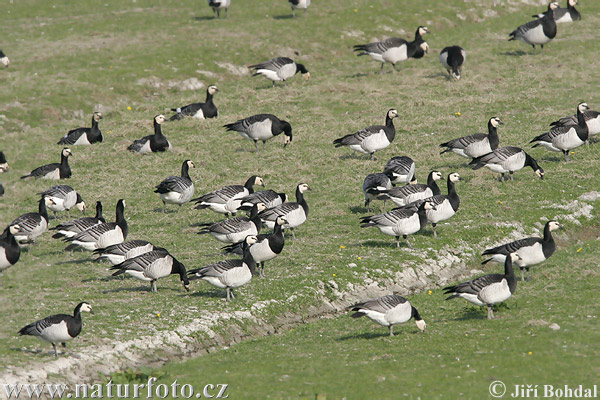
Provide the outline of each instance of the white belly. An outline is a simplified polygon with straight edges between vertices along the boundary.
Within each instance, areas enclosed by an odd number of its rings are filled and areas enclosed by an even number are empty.
[[[44,179],[48,179],[59,180],[60,178],[59,168],[57,168],[55,169],[43,176],[41,177]]]
[[[81,135],[74,144],[75,145],[90,145],[90,143],[87,137],[87,133],[86,135],[85,133]]]
[[[1,246],[0,249],[3,251],[0,251],[0,271],[2,271],[12,266],[8,260],[7,261],[6,255],[3,248]]]
[[[259,69],[255,72],[260,74],[266,78],[273,81],[280,81],[282,80],[280,76],[274,71],[266,69]]]
[[[600,116],[596,117],[596,118],[588,120],[586,123],[588,127],[589,132],[589,136],[599,135],[600,131]]]
[[[370,319],[374,322],[380,325],[385,326],[389,326],[390,324],[385,317],[387,316],[383,313],[376,311],[365,309],[359,309],[358,311],[362,312]]]
[[[138,280],[143,281],[151,281],[154,280],[150,278],[145,275],[143,271],[126,270],[125,273],[129,275]]]
[[[253,140],[265,140],[269,139],[273,137],[272,130],[272,121],[268,118],[260,122],[252,124],[248,129],[247,137]]]
[[[436,206],[436,210],[427,210],[426,213],[428,221],[432,223],[436,223],[447,220],[453,216],[455,212],[451,205],[449,200],[447,199],[441,204]]]
[[[541,144],[540,145],[551,151],[560,152],[561,150],[554,146],[553,143],[542,141],[541,141],[537,143]]]
[[[362,144],[356,144],[354,145],[349,145],[348,147],[353,150],[360,152],[364,154],[370,154],[369,152],[364,150],[361,145]]]
[[[509,289],[508,284],[506,279],[503,279],[501,282],[492,284],[485,287],[480,291],[478,297],[483,303],[488,304],[496,304],[506,300],[512,296],[512,294]]]
[[[248,267],[245,266],[243,267],[234,268],[226,272],[222,275],[221,280],[224,285],[228,287],[235,288],[243,285],[247,283],[251,280],[252,276],[251,272]]]
[[[290,78],[294,76],[296,72],[296,65],[294,64],[286,64],[280,68],[278,74],[282,80],[285,80]]]
[[[485,167],[494,172],[501,173],[505,173],[509,171],[502,167],[502,165],[498,164],[486,164]]]
[[[382,54],[383,60],[394,64],[400,61],[403,61],[407,59],[407,48],[406,44],[403,44],[399,47],[394,47],[388,50]]]
[[[202,109],[201,108],[194,114],[193,118],[204,120],[205,118],[204,114]]]
[[[144,154],[151,153],[152,152],[149,139],[148,141],[147,139],[146,141],[142,147],[140,148],[139,152],[140,154]]]
[[[545,44],[551,41],[551,39],[547,37],[544,33],[542,23],[536,27],[526,32],[521,38],[525,43],[530,44],[540,45]]]
[[[469,302],[478,306],[485,306],[486,304],[481,301],[478,297],[477,295],[465,293],[462,293],[458,296]]]
[[[61,323],[52,325],[44,329],[39,337],[41,339],[51,343],[60,343],[68,341],[72,339],[72,337],[68,335],[67,325],[65,321],[61,321]]]
[[[370,136],[364,139],[361,144],[362,148],[368,153],[371,153],[375,151],[383,149],[389,146],[390,143],[387,138],[384,132],[382,130],[380,133]]]

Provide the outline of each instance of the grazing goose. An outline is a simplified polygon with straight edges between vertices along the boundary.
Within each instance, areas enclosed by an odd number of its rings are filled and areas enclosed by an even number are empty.
[[[163,152],[171,149],[172,145],[162,133],[162,124],[165,120],[164,115],[157,115],[154,119],[153,123],[154,125],[154,135],[149,135],[134,141],[128,148],[129,151],[136,152],[142,154],[153,152]]]
[[[578,121],[577,125],[563,126],[556,127],[532,139],[530,143],[538,142],[532,147],[542,146],[552,151],[562,151],[566,162],[569,162],[569,151],[582,145],[588,140],[589,132],[583,113],[590,108],[586,103],[580,103],[577,108],[577,115]]]
[[[375,199],[379,199],[382,191],[388,190],[392,188],[392,184],[390,178],[386,174],[382,173],[374,173],[366,176],[363,183],[362,188],[364,193],[365,199],[365,206],[370,213],[372,210],[370,204],[371,200]],[[384,204],[383,208],[385,212],[385,203],[388,197],[383,197]]]
[[[588,136],[591,137],[600,134],[600,112],[593,110],[587,110],[583,112],[583,114],[586,124],[588,128]],[[578,116],[579,115],[575,114],[570,116],[564,117],[558,120],[551,123],[550,125],[555,127],[560,126],[569,126],[578,125]],[[2,165],[0,165],[0,172],[2,168]],[[0,157],[0,163],[1,161],[1,155]]]
[[[519,39],[523,41],[523,42],[532,46],[534,50],[534,55],[536,52],[536,45],[540,45],[543,51],[544,44],[548,43],[557,35],[557,27],[552,14],[548,13],[542,18],[532,21],[520,26],[509,34],[509,41]],[[559,7],[556,2],[552,2],[549,7],[553,10]]]
[[[241,198],[254,193],[254,185],[260,185],[264,187],[264,182],[262,178],[254,175],[247,180],[244,185],[229,185],[212,192],[203,195],[191,200],[196,202],[196,209],[203,209],[208,208],[215,212],[225,214],[235,214],[241,203]]]
[[[55,219],[57,212],[67,211],[67,214],[70,218],[70,210],[74,205],[85,215],[86,206],[85,203],[78,192],[77,192],[71,187],[67,185],[56,185],[39,194],[43,197],[48,197],[52,200],[52,204],[47,207],[54,212]]]
[[[47,230],[48,224],[48,220],[47,207],[52,204],[52,199],[43,197],[39,200],[38,213],[28,213],[20,216],[11,222],[10,226],[19,226],[18,230],[14,235],[16,239],[19,243],[33,243],[35,239],[41,235]]]
[[[290,228],[292,234],[292,238],[295,240],[295,235],[294,228],[303,224],[307,219],[309,212],[309,207],[304,197],[304,192],[311,190],[309,186],[305,183],[301,183],[297,186],[296,193],[296,202],[288,202],[263,211],[258,215],[269,229],[273,229],[277,218],[280,217],[284,218],[287,222],[284,226],[284,228]]]
[[[397,324],[401,324],[406,322],[413,318],[420,331],[424,332],[426,327],[426,323],[421,317],[418,311],[408,300],[401,296],[394,294],[356,304],[350,307],[352,311],[357,311],[350,317],[355,318],[366,316],[374,322],[380,325],[389,327],[389,335],[393,337],[393,326]]]
[[[166,204],[179,204],[178,212],[182,205],[190,201],[194,193],[194,185],[189,175],[189,168],[195,168],[194,163],[190,160],[185,160],[182,165],[181,172],[181,176],[172,176],[165,179],[158,185],[156,187],[155,193],[158,193],[162,201],[166,211]]]
[[[72,250],[78,247],[91,251],[101,248],[105,248],[111,245],[121,243],[126,239],[128,232],[128,225],[124,216],[125,200],[121,199],[117,201],[116,212],[116,222],[112,223],[103,223],[94,226],[85,231],[79,233],[72,237],[65,237],[62,241],[72,242],[64,250]]]
[[[99,120],[102,119],[102,114],[99,112],[94,112],[92,119],[92,124],[91,128],[83,127],[71,130],[62,138],[61,138],[57,144],[68,145],[89,145],[94,143],[103,141],[103,136],[98,126]]]
[[[102,204],[99,200],[96,204],[96,213],[95,217],[86,217],[73,220],[56,226],[49,229],[57,232],[51,237],[57,239],[67,237],[72,237],[79,233],[84,231],[96,225],[106,222],[102,214],[103,209]]]
[[[532,15],[532,17],[537,18],[543,18],[547,13],[551,13],[556,23],[565,23],[577,21],[581,20],[581,16],[578,10],[576,10],[575,5],[577,4],[577,0],[567,0],[567,7],[563,8],[559,7],[553,10],[549,5],[547,11],[543,13],[535,15]]]
[[[1,150],[0,153],[0,173],[3,173],[9,170],[9,165],[4,153]]]
[[[423,201],[417,209],[413,208],[398,208],[385,213],[361,218],[361,228],[374,226],[380,229],[381,232],[387,235],[395,236],[396,240],[396,247],[400,247],[399,237],[403,236],[409,248],[413,248],[408,239],[408,235],[413,234],[421,230],[427,224],[427,218],[426,211],[435,209],[434,205],[427,201]]]
[[[386,164],[384,168],[384,172],[391,180],[393,184],[407,183],[412,181],[415,173],[416,166],[414,161],[410,157],[404,156],[397,156],[391,158]]]
[[[297,63],[293,60],[287,57],[277,57],[258,64],[248,66],[252,70],[254,70],[252,76],[256,76],[261,75],[272,81],[272,85],[275,86],[275,81],[285,81],[300,72],[305,80],[310,80],[310,73],[303,64]]]
[[[220,18],[220,11],[221,9],[225,9],[226,17],[228,17],[228,8],[230,7],[231,1],[232,0],[208,0],[208,5],[212,8],[213,12],[213,14],[217,14],[217,18]]]
[[[205,103],[194,103],[181,107],[170,109],[177,113],[169,118],[170,121],[180,120],[187,116],[189,116],[198,119],[218,118],[218,111],[213,102],[213,96],[219,90],[216,86],[212,85],[207,88]]]
[[[513,180],[513,173],[521,169],[526,166],[530,166],[541,180],[544,178],[544,171],[533,158],[522,149],[517,147],[507,146],[495,150],[483,156],[473,159],[469,164],[475,170],[484,166],[494,172],[501,173],[500,181],[502,182],[507,179],[504,174],[509,173],[510,180]]]
[[[199,225],[205,228],[197,234],[211,234],[218,240],[225,243],[241,243],[248,235],[257,235],[260,231],[262,227],[262,223],[261,219],[258,215],[260,212],[266,209],[264,203],[257,203],[252,207],[249,218],[247,217],[240,216],[214,223],[203,224]]]
[[[478,306],[488,306],[488,319],[494,319],[492,308],[493,305],[500,303],[510,298],[515,291],[517,286],[517,281],[511,264],[519,260],[520,256],[516,253],[512,253],[506,259],[504,263],[505,267],[505,274],[488,274],[457,285],[444,288],[446,294],[453,294],[445,299],[448,300],[458,297],[465,299],[465,300]]]
[[[174,274],[178,274],[185,290],[189,292],[189,281],[187,275],[185,266],[163,248],[155,248],[155,249],[142,254],[133,258],[126,259],[125,261],[110,268],[112,270],[118,270],[111,275],[116,276],[126,273],[136,279],[151,282],[151,292],[157,292],[157,280],[164,277]]]
[[[15,237],[20,228],[19,225],[8,225],[0,237],[0,276],[2,272],[17,263],[20,257],[21,251],[20,247]]]
[[[107,260],[114,265],[120,264],[126,260],[131,259],[143,254],[157,249],[153,244],[145,240],[134,240],[125,242],[117,244],[111,245],[107,247],[94,250],[93,253],[99,257],[95,261]]]
[[[61,163],[54,163],[41,166],[33,170],[27,175],[21,176],[21,179],[25,179],[30,177],[48,179],[52,179],[56,180],[61,179],[66,179],[71,177],[71,170],[68,161],[68,157],[72,155],[72,151],[68,148],[64,148],[61,152]]]
[[[298,9],[303,9],[305,14],[306,12],[308,7],[310,6],[311,0],[288,0],[291,6],[292,13],[292,17],[295,18],[295,10]]]
[[[461,72],[463,64],[466,59],[466,53],[462,47],[454,45],[456,46],[452,46],[446,47],[441,51],[440,56],[440,62],[447,71],[449,75],[449,77],[454,79],[459,80],[461,76]]]
[[[440,144],[440,147],[445,148],[440,154],[442,154],[451,151],[465,158],[477,158],[496,150],[499,144],[499,140],[497,130],[498,127],[504,123],[497,117],[491,117],[488,122],[488,134],[482,133],[477,133],[456,139]]]
[[[355,133],[347,135],[332,142],[336,147],[347,146],[356,151],[370,155],[371,160],[374,160],[374,153],[389,146],[393,142],[396,133],[393,121],[394,118],[398,117],[398,111],[395,109],[389,109],[386,114],[386,121],[385,126],[376,125],[365,128]]]
[[[462,179],[458,173],[452,173],[448,175],[447,181],[448,195],[435,195],[425,200],[432,204],[434,208],[426,211],[427,221],[432,223],[434,238],[437,237],[436,227],[438,223],[449,219],[457,212],[460,204],[460,200],[455,188],[455,183]]]
[[[10,60],[9,59],[1,49],[0,50],[0,63],[6,67],[4,68],[8,68],[9,64],[10,64]]]
[[[292,142],[292,129],[290,123],[284,120],[281,120],[274,115],[270,114],[257,114],[224,126],[229,131],[233,131],[237,132],[244,138],[254,141],[256,152],[260,151],[257,144],[259,140],[263,142],[263,149],[266,141],[284,132],[284,148]]]
[[[233,289],[242,286],[250,281],[255,271],[255,262],[249,250],[249,246],[257,242],[257,237],[252,235],[245,238],[244,245],[243,259],[229,260],[225,260],[196,269],[189,270],[188,275],[190,280],[202,279],[214,286],[226,289],[227,295],[226,299],[229,301],[234,298]]]
[[[442,194],[436,181],[442,179],[442,174],[438,171],[431,171],[429,175],[428,174],[427,184],[409,184],[405,186],[392,188],[392,189],[380,191],[381,194],[379,199],[385,199],[383,198],[391,199],[396,205],[401,207],[419,200],[424,200],[430,197]]]
[[[543,238],[535,237],[530,237],[518,240],[485,250],[481,255],[492,256],[481,263],[485,264],[491,261],[503,263],[509,253],[517,253],[520,258],[517,263],[521,271],[521,281],[529,280],[529,267],[540,263],[546,260],[554,253],[556,246],[551,232],[561,228],[560,222],[553,220],[547,222],[544,228],[544,234]],[[527,272],[527,279],[524,278],[524,272],[525,268]]]
[[[287,195],[284,193],[278,193],[271,190],[266,190],[262,191],[258,191],[246,196],[239,199],[240,203],[238,210],[250,211],[255,204],[260,203],[264,203],[266,208],[272,208],[277,206],[287,201]]]
[[[369,55],[375,61],[381,62],[381,66],[380,70],[381,72],[386,61],[391,63],[395,72],[396,68],[396,63],[407,60],[415,55],[419,49],[424,53],[428,53],[429,47],[427,43],[421,39],[415,39],[412,43],[398,37],[393,37],[377,42],[359,45],[354,45],[353,50],[358,53],[357,56]],[[422,57],[421,51],[419,54]]]
[[[72,316],[63,314],[52,315],[32,323],[20,329],[19,334],[35,336],[42,340],[51,343],[53,347],[55,357],[58,357],[56,344],[60,342],[65,349],[66,347],[66,342],[75,338],[80,334],[82,327],[82,323],[81,312],[87,312],[94,313],[91,305],[86,302],[81,302],[76,307]]]
[[[419,26],[416,31],[415,33],[415,37],[413,42],[418,46],[415,51],[415,52],[412,57],[413,58],[417,59],[421,58],[425,55],[425,51],[421,48],[421,44],[425,42],[422,36],[430,32],[428,28],[424,26]]]

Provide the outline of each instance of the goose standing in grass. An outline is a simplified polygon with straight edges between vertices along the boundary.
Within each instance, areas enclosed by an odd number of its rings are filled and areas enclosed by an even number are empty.
[[[406,156],[397,156],[391,158],[386,164],[383,172],[389,177],[393,184],[408,183],[412,181],[415,174],[416,165],[414,161],[410,157]]]
[[[525,43],[532,46],[534,50],[534,55],[536,52],[536,45],[540,45],[543,53],[544,44],[548,43],[556,36],[557,32],[556,23],[551,13],[546,13],[544,17],[527,23],[519,27],[509,34],[509,41],[519,39]],[[554,10],[558,7],[558,3],[552,2],[549,7]]]
[[[499,144],[499,140],[497,128],[504,123],[497,117],[491,117],[488,122],[488,133],[477,133],[456,139],[440,144],[440,147],[445,148],[440,154],[443,154],[451,151],[465,158],[477,158],[489,153],[497,149]]]
[[[351,149],[362,153],[370,155],[370,159],[374,160],[374,153],[387,147],[393,142],[396,132],[393,122],[394,118],[398,117],[398,111],[395,109],[389,109],[386,114],[386,119],[385,126],[376,125],[365,128],[355,133],[347,135],[341,138],[334,140],[333,144],[337,147],[347,146]]]
[[[583,112],[583,116],[588,129],[588,136],[591,137],[600,134],[600,112],[593,110],[587,110]],[[558,120],[551,123],[550,125],[554,127],[565,126],[571,126],[578,125],[579,122],[578,117],[579,119],[577,112],[576,114],[569,116],[564,117]],[[2,168],[0,164],[0,172]],[[1,163],[1,157],[0,160]]]
[[[51,179],[57,180],[62,179],[67,179],[71,177],[71,170],[68,161],[68,157],[72,155],[72,151],[68,148],[64,148],[61,152],[61,163],[54,163],[41,166],[33,170],[27,175],[21,176],[21,179],[24,179],[32,177],[36,178]]]
[[[441,172],[437,171],[431,171],[429,175],[428,174],[427,184],[409,184],[401,187],[397,187],[386,190],[380,191],[380,195],[379,199],[385,199],[383,198],[391,199],[397,206],[401,207],[416,201],[426,199],[433,196],[441,195],[440,189],[436,182],[438,180],[443,178]]]
[[[352,48],[356,52],[358,52],[357,56],[369,55],[374,60],[381,63],[380,71],[382,71],[385,63],[391,63],[393,67],[393,71],[396,71],[396,63],[407,60],[415,55],[419,48],[424,54],[428,53],[429,47],[427,43],[421,39],[409,42],[401,38],[393,37],[380,41],[366,44],[356,45]],[[423,55],[419,52],[420,58]]]
[[[278,193],[272,190],[265,190],[263,191],[258,191],[251,194],[243,197],[239,199],[240,205],[237,210],[250,211],[254,205],[260,203],[264,203],[266,208],[272,208],[277,206],[287,201],[288,197],[285,193]]]
[[[561,228],[561,224],[554,220],[549,220],[544,227],[544,234],[542,238],[538,237],[529,237],[504,244],[493,248],[487,249],[481,254],[485,256],[491,257],[482,262],[483,265],[491,261],[503,263],[509,253],[514,253],[518,254],[520,258],[516,263],[520,267],[521,273],[521,281],[529,280],[529,268],[546,260],[553,254],[556,248],[555,242],[551,232]],[[524,278],[524,270],[527,270],[527,279]]]
[[[14,235],[16,239],[19,243],[33,243],[37,237],[41,236],[48,228],[48,220],[47,207],[52,205],[52,199],[43,197],[38,202],[38,213],[28,213],[20,216],[11,222],[10,226],[18,226],[18,230]]]
[[[254,142],[256,151],[259,152],[258,141],[263,141],[263,150],[267,140],[271,139],[279,134],[284,133],[284,148],[292,142],[292,128],[288,121],[278,119],[275,115],[269,114],[257,114],[224,126],[229,131],[233,131],[237,132],[243,137]]]
[[[292,12],[292,17],[295,18],[295,10],[298,9],[303,9],[305,14],[306,14],[307,8],[310,6],[311,0],[287,0],[290,4]]]
[[[169,118],[170,121],[180,120],[187,116],[201,120],[218,117],[218,110],[213,101],[214,94],[220,90],[214,85],[212,85],[207,88],[205,103],[194,103],[184,106],[170,109],[177,113]]]
[[[54,212],[55,219],[57,212],[67,211],[68,218],[70,215],[70,209],[75,206],[78,209],[85,215],[86,205],[80,194],[71,187],[67,185],[56,185],[39,194],[43,197],[48,197],[52,200],[52,204],[48,205],[48,209]]]
[[[225,288],[227,293],[227,302],[235,298],[232,290],[249,282],[255,272],[255,262],[249,250],[249,246],[257,242],[257,237],[252,235],[245,238],[244,243],[243,259],[225,260],[196,269],[189,270],[188,275],[190,280],[202,279],[219,288]]]
[[[369,227],[373,226],[379,228],[381,232],[387,235],[395,236],[396,240],[396,247],[400,247],[399,239],[401,235],[405,240],[409,248],[413,248],[408,239],[408,235],[413,234],[421,230],[427,224],[427,218],[426,211],[435,209],[434,205],[427,201],[423,201],[418,208],[398,208],[385,213],[361,218],[361,228]]]
[[[581,146],[588,140],[589,134],[588,126],[585,120],[583,113],[590,109],[586,103],[579,103],[577,109],[577,115],[578,123],[575,125],[563,126],[558,126],[532,139],[529,143],[537,143],[532,147],[542,146],[552,151],[562,151],[566,162],[570,161],[569,156],[569,151]]]
[[[437,233],[436,228],[438,223],[450,219],[458,210],[460,203],[460,199],[455,189],[455,183],[462,180],[462,179],[458,173],[452,173],[448,175],[447,182],[448,195],[435,195],[425,200],[432,204],[434,208],[426,211],[427,221],[432,223],[434,238],[437,237]]]
[[[379,199],[382,192],[388,190],[392,188],[392,184],[390,178],[386,174],[382,173],[375,173],[373,174],[369,174],[364,180],[362,187],[364,193],[365,199],[365,206],[370,213],[371,211],[370,202],[374,199]],[[383,197],[384,205],[383,209],[385,212],[385,203],[388,197]]]
[[[258,64],[248,66],[253,72],[253,76],[261,75],[267,79],[271,80],[274,88],[275,82],[280,81],[284,82],[298,73],[301,73],[304,79],[308,81],[310,78],[310,74],[306,67],[303,64],[297,63],[293,60],[287,57],[277,57]]]
[[[234,216],[241,203],[241,198],[254,193],[254,185],[260,185],[264,187],[264,182],[261,177],[254,175],[247,180],[244,185],[229,185],[212,192],[203,195],[191,200],[196,202],[196,209],[204,209],[208,208],[215,212],[228,215],[233,214]]]
[[[488,310],[488,319],[494,319],[492,307],[510,298],[515,292],[517,285],[517,281],[512,266],[513,262],[518,262],[520,256],[515,253],[511,253],[504,261],[505,270],[505,274],[488,274],[457,285],[444,288],[446,294],[453,293],[445,300],[448,300],[459,297],[464,299],[469,302],[478,306],[487,306]]]
[[[473,159],[469,164],[475,170],[484,166],[494,172],[501,173],[500,181],[502,182],[508,179],[513,180],[513,173],[527,166],[531,167],[534,172],[540,179],[544,179],[544,171],[533,158],[522,149],[518,147],[507,146],[495,150],[483,156]],[[509,172],[509,178],[504,175]]]
[[[567,7],[563,8],[559,7],[553,10],[549,5],[547,12],[531,16],[538,18],[543,18],[547,13],[551,13],[556,23],[565,23],[577,21],[581,20],[581,16],[579,12],[575,7],[577,4],[577,0],[567,0]]]
[[[62,138],[61,138],[57,144],[64,145],[88,145],[99,142],[102,142],[104,138],[98,126],[99,120],[103,118],[101,112],[94,112],[92,118],[92,124],[91,128],[83,127],[71,130]]]
[[[125,200],[121,199],[117,201],[116,212],[116,222],[112,223],[103,223],[94,226],[85,231],[79,233],[72,237],[65,237],[62,241],[72,242],[64,250],[72,250],[78,247],[91,251],[101,248],[105,248],[111,245],[121,243],[126,239],[128,232],[128,225],[124,216]]]
[[[426,323],[421,317],[417,309],[405,298],[398,295],[394,294],[356,304],[350,307],[352,311],[357,311],[350,317],[355,318],[366,316],[374,322],[380,325],[389,327],[389,335],[394,337],[393,330],[393,325],[405,323],[414,317],[415,323],[420,331],[424,332],[426,327]]]
[[[5,190],[1,182],[0,183],[0,196],[3,196],[5,192]]]
[[[154,192],[159,194],[166,212],[166,203],[179,205],[178,212],[182,205],[190,201],[194,194],[194,185],[189,175],[189,169],[195,167],[193,162],[190,160],[185,160],[182,165],[181,170],[181,176],[172,176],[165,179],[157,186]]]
[[[0,49],[0,64],[4,65],[5,68],[8,68],[10,61],[9,59],[4,52]]]
[[[248,235],[257,235],[260,231],[262,227],[262,223],[261,219],[258,215],[260,212],[266,209],[264,203],[257,203],[252,207],[249,218],[241,216],[234,217],[226,220],[214,223],[203,224],[199,225],[204,228],[197,234],[211,234],[218,240],[225,243],[241,243]]]
[[[445,47],[440,53],[440,62],[445,69],[448,73],[450,78],[452,78],[456,80],[460,80],[461,76],[461,72],[463,64],[466,59],[466,53],[462,47],[456,45],[454,46]]]
[[[51,237],[58,239],[65,237],[72,237],[79,233],[91,228],[96,225],[106,222],[102,214],[103,210],[102,203],[99,201],[97,201],[96,206],[96,213],[95,217],[85,217],[73,220],[56,226],[49,229],[57,232]]]
[[[288,202],[272,208],[263,211],[258,215],[269,229],[273,229],[277,218],[280,217],[284,218],[287,222],[284,226],[284,228],[289,228],[292,234],[292,238],[295,240],[295,234],[294,229],[305,222],[309,213],[309,207],[304,197],[305,192],[312,189],[305,183],[300,183],[296,189],[296,202]]]
[[[0,237],[0,277],[3,271],[16,264],[20,258],[21,250],[15,236],[19,231],[19,225],[8,225]]]
[[[172,145],[162,133],[162,124],[165,120],[164,115],[156,115],[153,121],[155,133],[134,141],[128,148],[129,151],[145,154],[152,152],[163,152],[171,149]]]
[[[187,275],[185,266],[163,248],[156,248],[153,250],[142,254],[133,258],[126,259],[125,261],[110,268],[112,270],[118,270],[111,275],[116,276],[126,273],[136,279],[143,281],[151,282],[151,292],[157,292],[157,280],[168,276],[174,274],[179,276],[185,290],[189,292],[189,281]]]
[[[208,5],[212,8],[213,12],[213,14],[216,14],[217,18],[220,18],[220,13],[221,9],[225,9],[226,17],[228,17],[228,8],[230,7],[231,1],[232,0],[208,0]]]
[[[63,314],[52,315],[32,323],[20,329],[19,334],[35,336],[42,340],[51,343],[53,347],[55,357],[58,357],[56,344],[60,342],[65,349],[66,347],[66,342],[71,340],[78,336],[81,332],[82,326],[81,312],[85,312],[94,313],[91,305],[86,302],[81,302],[76,307],[72,316]]]
[[[414,41],[413,41],[417,46],[415,52],[412,57],[413,58],[417,59],[421,58],[425,55],[425,51],[421,48],[421,44],[425,42],[424,38],[423,40],[423,35],[430,33],[429,29],[425,26],[419,26],[416,31],[415,34]]]
[[[111,245],[104,248],[97,249],[92,252],[99,257],[94,261],[108,260],[111,264],[116,265],[121,263],[127,260],[157,249],[153,244],[145,240],[133,240]]]
[[[1,150],[0,153],[0,173],[2,173],[7,172],[9,168],[9,164],[5,156],[5,155]]]

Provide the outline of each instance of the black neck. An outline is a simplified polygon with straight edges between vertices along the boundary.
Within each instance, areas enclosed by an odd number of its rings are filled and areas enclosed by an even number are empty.
[[[213,93],[212,95],[208,89],[207,91],[205,103],[210,104],[212,104],[213,100]]]
[[[98,122],[95,117],[95,115],[92,119],[92,130],[97,130],[98,128]]]
[[[296,63],[297,68],[297,72],[304,74],[308,73],[308,71],[303,64]]]
[[[427,221],[427,217],[425,207],[426,202],[423,202],[419,207],[417,211],[417,213],[419,217],[420,227],[422,228],[426,225]]]
[[[539,167],[535,159],[532,158],[529,154],[525,153],[525,162],[524,166],[529,166],[535,171],[539,169]]]
[[[252,274],[253,274],[254,276],[256,263],[249,250],[250,248],[247,243],[243,242],[243,257],[242,261],[248,266]]]
[[[256,228],[259,233],[262,227],[262,219],[258,216],[259,212],[257,203],[252,208],[250,214],[249,219],[253,222],[256,227]]]
[[[116,209],[116,223],[121,229],[124,237],[126,237],[128,232],[128,225],[126,220],[124,216],[124,207],[122,203],[123,202],[119,202]]]
[[[182,165],[181,173],[181,177],[186,179],[191,180],[189,174],[189,166],[187,161],[185,161]]]
[[[488,124],[488,141],[492,150],[494,150],[498,147],[499,143],[499,138],[497,132],[497,128],[493,125],[491,121],[489,121]]]
[[[517,283],[516,277],[513,270],[512,263],[511,255],[509,253],[506,257],[505,262],[505,272],[504,276],[507,281],[509,287],[510,293],[514,293],[516,289]]]
[[[155,136],[159,137],[163,136],[162,133],[162,129],[161,124],[159,124],[155,119],[154,121],[154,128]]]
[[[431,173],[428,176],[427,185],[432,191],[433,195],[440,195],[441,193],[441,191],[434,178],[433,177],[433,172],[429,172]]]
[[[38,213],[47,221],[48,221],[48,217],[47,210],[44,197],[42,197],[42,198],[39,202]]]
[[[422,320],[422,319],[417,309],[413,306],[411,306],[411,316],[416,320],[414,321],[418,321]]]
[[[456,211],[459,207],[460,201],[459,197],[455,189],[455,183],[452,181],[450,176],[449,175],[447,182],[448,192],[448,196],[453,209]]]
[[[95,218],[99,220],[103,220],[103,211],[102,204],[99,202],[97,202],[96,207],[96,213]]]
[[[308,215],[309,209],[308,205],[305,200],[304,195],[300,189],[300,187],[297,187],[296,192],[296,199],[297,201],[304,210],[306,215]]]
[[[545,226],[544,231],[543,241],[547,243],[554,243],[554,240],[550,229],[550,225],[548,222]]]
[[[389,117],[389,111],[386,117],[386,127],[387,129],[385,131],[388,141],[392,142],[395,137],[395,128],[393,122],[393,118]]]

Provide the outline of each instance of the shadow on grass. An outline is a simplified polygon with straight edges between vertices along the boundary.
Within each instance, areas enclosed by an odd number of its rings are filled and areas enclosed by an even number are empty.
[[[366,207],[362,206],[354,206],[350,207],[350,212],[354,214],[364,214],[373,213],[373,211],[369,211]]]
[[[273,16],[273,19],[278,20],[284,20],[291,19],[295,18],[291,15],[293,14],[285,14],[287,15],[283,15]]]
[[[513,51],[501,53],[499,54],[507,56],[520,57],[534,54],[520,50],[516,50],[514,51]]]
[[[345,78],[349,78],[354,79],[358,78],[367,77],[371,75],[371,73],[365,72],[361,72],[345,76]],[[376,73],[374,74],[379,74],[377,73]]]
[[[156,207],[158,208],[154,208],[152,211],[156,213],[160,213],[165,215],[170,214],[177,214],[179,210],[179,208],[177,209],[172,209],[167,208],[167,209],[160,207]]]
[[[360,155],[357,153],[354,152],[350,153],[339,156],[339,159],[342,160],[352,159],[359,160],[368,160],[371,158],[368,156]],[[377,160],[376,157],[373,161]]]
[[[204,290],[190,291],[189,296],[192,297],[212,298],[217,299],[226,299],[226,293],[225,289],[219,290],[221,289],[202,289]],[[232,300],[235,301],[235,299]],[[235,296],[235,291],[234,294]]]
[[[192,18],[193,20],[198,21],[216,20],[217,19],[216,16],[196,16]]]
[[[446,73],[444,72],[436,72],[438,73],[431,74],[427,76],[426,77],[426,78],[431,79],[436,79],[442,77],[444,77],[446,81],[449,81],[453,79]]]
[[[390,236],[393,240],[387,241],[369,240],[369,241],[363,242],[359,245],[361,246],[377,248],[383,247],[386,248],[397,248],[395,240]],[[400,248],[404,247],[408,248],[407,244],[401,240],[400,243]]]
[[[74,264],[81,264],[95,261],[95,258],[93,258],[87,257],[89,258],[77,259],[73,260],[61,261],[56,263],[57,265]]]
[[[356,339],[373,339],[385,337],[389,337],[389,332],[387,331],[384,331],[380,332],[369,332],[358,334],[353,334],[340,337],[336,339],[335,340],[339,342]]]

